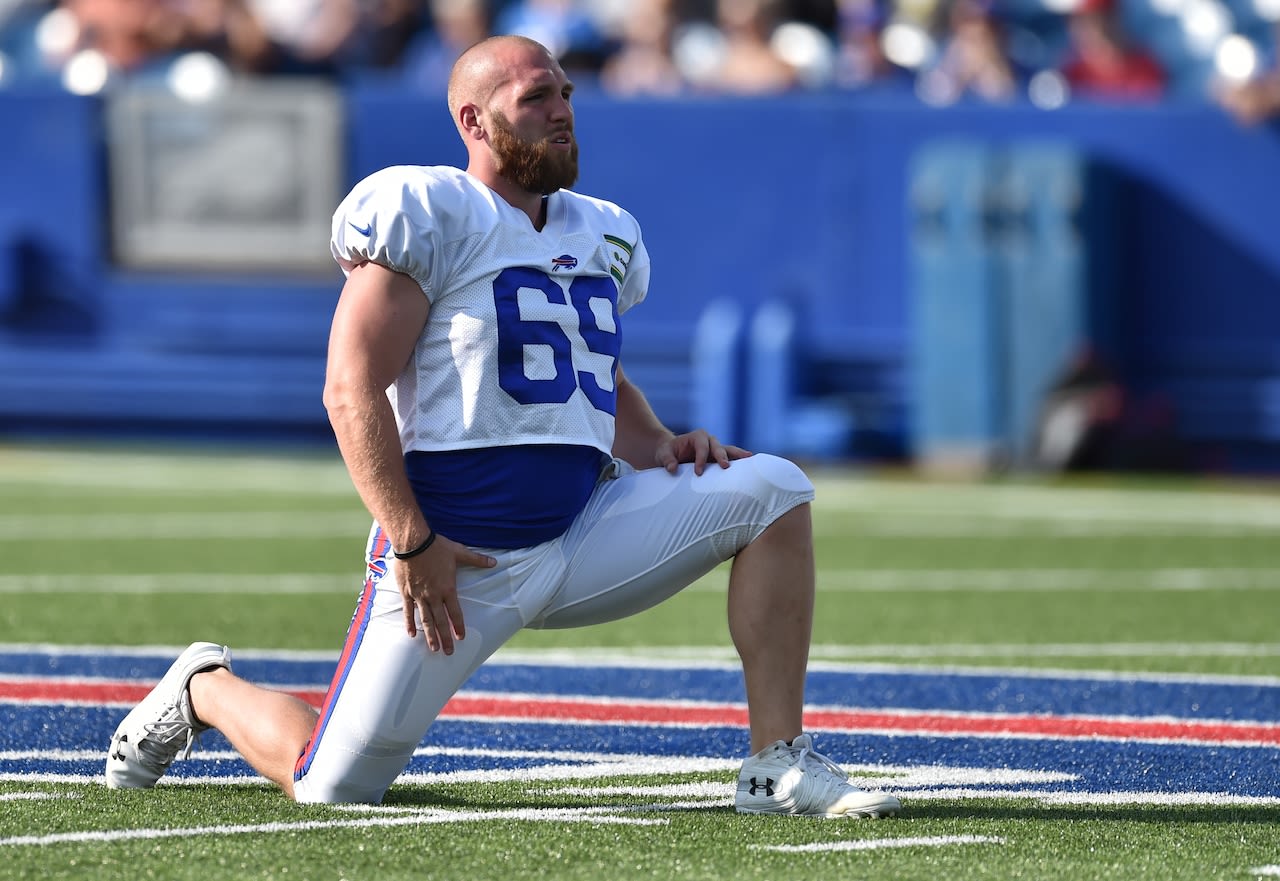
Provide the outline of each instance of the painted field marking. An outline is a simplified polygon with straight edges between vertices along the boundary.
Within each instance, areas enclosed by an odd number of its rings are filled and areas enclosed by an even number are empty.
[[[731,774],[739,769],[741,760],[701,756],[659,756],[572,751],[503,750],[483,748],[422,746],[413,751],[414,758],[435,757],[510,759],[519,761],[522,766],[431,772],[406,772],[398,780],[430,786],[445,783],[500,783],[530,781],[549,783],[627,777],[666,777],[696,773]],[[871,788],[891,786],[894,790],[921,791],[964,788],[989,795],[1002,790],[979,790],[975,787],[1025,787],[1078,781],[1078,774],[1026,769],[968,767],[937,765],[922,766],[842,764],[857,784]],[[577,796],[626,795],[638,798],[726,798],[732,794],[732,783],[710,781],[685,784],[590,786],[558,786],[530,791],[537,793],[563,793]],[[106,750],[58,751],[23,750],[0,753],[0,761],[104,761]],[[266,784],[265,778],[250,774],[213,776],[166,776],[159,786]],[[34,775],[25,771],[22,776],[2,779],[23,779],[31,782],[102,781],[104,776]],[[237,761],[240,757],[234,750],[197,750],[191,758],[196,761]]]
[[[1091,591],[1128,592],[1280,591],[1280,568],[1172,568],[1129,572],[1098,569],[826,569],[819,576],[818,592],[863,593],[940,593],[965,592],[1000,593],[1042,593]],[[239,594],[282,595],[327,593],[358,594],[362,576],[354,564],[351,574],[287,574],[143,573],[106,575],[35,573],[20,575],[0,575],[0,594],[58,594],[62,593],[131,594],[177,593],[199,595]],[[686,591],[722,593],[727,588],[728,574],[717,569],[692,584]],[[159,536],[149,534],[141,538],[151,541]]]
[[[530,790],[533,795],[566,795],[591,798],[609,796],[623,796],[643,798],[676,798],[728,804],[732,802],[733,784],[704,781],[661,785],[615,785],[594,787],[590,786],[564,786],[541,790]]]
[[[31,514],[0,516],[0,541],[57,541],[59,535],[74,534],[82,540],[149,540],[315,538],[345,536],[352,539],[354,553],[360,553],[358,544],[370,526],[368,516],[360,512],[258,511],[232,512],[95,512],[90,515],[66,514]]]
[[[1116,786],[1100,792],[1061,792],[1058,785],[1074,783],[1076,776],[1059,772],[980,768],[941,769],[930,766],[868,766],[846,767],[863,787],[891,789],[919,802],[1006,799],[1018,799],[1047,804],[1132,804],[1276,806],[1280,798],[1236,795],[1222,790],[1234,788],[1225,782],[1200,784],[1210,792],[1129,792],[1130,786]],[[437,758],[445,754],[495,757],[498,761],[420,762],[416,768],[441,767],[457,770],[416,770],[403,776],[404,784],[425,785],[441,782],[539,782],[542,786],[597,779],[609,786],[620,778],[654,779],[657,774],[724,773],[727,780],[739,761],[698,757],[694,746],[685,759],[640,755],[568,753],[563,749],[521,751],[515,761],[501,761],[506,751],[491,750],[420,748],[417,755]],[[19,781],[19,787],[39,782],[102,783],[100,750],[41,751],[19,750],[2,757],[18,763],[29,759],[41,763],[35,775],[18,765],[0,779]],[[688,667],[737,671],[737,664],[723,661],[679,662],[669,657],[661,660],[598,651],[506,652],[498,661],[549,667],[560,665],[579,668],[590,659],[606,659],[615,666],[645,668]],[[668,704],[693,714],[743,707],[716,701],[604,700],[594,696],[570,696],[561,700],[579,707],[597,705],[607,718],[585,720],[584,725],[612,724],[618,704],[660,714],[656,721],[642,715],[632,726],[669,724],[661,709]],[[613,806],[614,811],[697,809],[731,804],[731,786],[712,786],[625,793],[631,798],[660,804]],[[1179,674],[1064,673],[1069,679],[1118,679],[1154,682],[1181,681],[1202,684],[1246,682],[1274,688],[1280,681],[1265,677],[1232,677]],[[129,669],[84,647],[57,647],[50,656],[66,655],[70,660],[49,663],[49,669]],[[512,698],[542,703],[541,694],[501,694],[506,699],[466,717],[485,724],[508,719],[517,724],[537,723],[510,709]],[[149,681],[65,676],[54,682],[89,688],[125,685],[146,692]],[[190,785],[199,783],[268,785],[260,778],[242,773],[236,777],[169,777],[163,785]],[[316,666],[332,664],[332,652],[242,652],[244,657],[316,661]],[[200,751],[178,774],[215,770],[208,763],[235,755]],[[171,658],[172,649],[152,648],[108,651],[114,657]],[[814,668],[863,674],[890,669],[883,665],[842,665],[817,663]],[[675,719],[672,727],[703,728],[703,719]],[[45,677],[19,674],[11,679],[27,688]],[[88,761],[92,768],[62,768],[57,761]],[[492,692],[464,692],[464,698],[492,699]],[[286,674],[307,679],[310,664]],[[842,713],[863,711],[843,706],[817,708]],[[1178,719],[1143,716],[1138,722],[1170,722]],[[943,675],[964,678],[974,671],[942,671]],[[955,719],[974,714],[929,712]],[[0,648],[0,657],[20,651],[11,646]],[[1129,718],[1108,714],[1097,718],[1123,721]],[[321,687],[306,687],[318,701]],[[130,705],[138,695],[129,693],[122,705]],[[227,769],[240,773],[248,767],[239,764]],[[910,675],[924,675],[928,672],[911,668]],[[21,662],[17,669],[40,669]],[[1028,675],[1045,676],[1044,671],[1027,671]],[[1004,669],[995,672],[1007,677],[1012,671]],[[75,770],[79,773],[41,773]],[[555,675],[543,669],[538,675]],[[1028,735],[1030,741],[1046,739]]]
[[[0,515],[0,541],[56,541],[59,535],[73,533],[90,540],[204,539],[247,540],[253,539],[346,537],[357,543],[369,527],[368,515],[361,510],[316,512],[259,509],[254,511],[178,512],[96,511],[92,514],[48,514]],[[821,538],[857,536],[887,538],[974,538],[1005,539],[1033,536],[1080,538],[1126,536],[1238,536],[1255,532],[1272,532],[1277,526],[1272,523],[1207,523],[1192,521],[1162,522],[1034,519],[1031,515],[1014,519],[980,519],[972,512],[956,516],[919,514],[902,517],[880,514],[852,524],[845,518],[819,512],[813,530]]]
[[[1184,567],[1125,572],[1107,569],[1043,569],[923,570],[822,570],[819,590],[850,592],[948,592],[961,591],[1002,593],[1099,591],[1116,592],[1190,592],[1228,590],[1251,591],[1280,591],[1280,568],[1204,568]]]
[[[72,533],[89,540],[218,539],[322,538],[346,536],[357,542],[369,527],[369,516],[360,508],[333,511],[265,510],[260,508],[252,511],[95,511],[91,513],[33,513],[0,516],[0,541],[56,541],[58,535]],[[1113,520],[1028,513],[1015,517],[988,517],[972,510],[960,513],[919,512],[904,516],[870,511],[864,521],[858,512],[819,510],[813,527],[817,537],[850,536],[892,538],[976,538],[1003,539],[1032,536],[1083,538],[1103,536],[1194,536],[1206,534],[1227,537],[1274,531],[1277,525],[1271,518],[1203,522],[1189,514],[1182,519]],[[849,515],[860,518],[850,524]]]
[[[164,455],[99,450],[78,451],[0,447],[0,485],[33,485],[44,491],[61,487],[76,493],[99,491],[115,496],[121,489],[134,494],[151,491],[173,491],[185,494],[279,494],[311,497],[321,495],[355,498],[355,491],[339,457],[308,456]]]
[[[810,657],[824,659],[894,658],[903,660],[945,658],[1108,658],[1121,657],[1144,658],[1157,657],[1180,658],[1205,657],[1280,657],[1280,643],[1208,642],[1122,642],[1118,643],[956,643],[853,645],[817,645],[811,648]],[[1182,678],[1193,676],[1199,681],[1198,674],[1112,673],[1093,671],[1034,670],[1018,667],[1018,675],[1068,675],[1078,677],[1140,678],[1146,680],[1163,675]],[[1272,682],[1280,682],[1278,677],[1261,677]]]
[[[0,515],[0,541],[57,541],[60,535],[76,534],[87,540],[207,539],[350,538],[354,547],[369,527],[368,515],[361,511],[257,511],[178,512],[96,511],[92,514],[48,514]],[[1109,522],[1023,518],[1011,521],[976,519],[972,512],[960,517],[914,515],[907,517],[879,516],[851,525],[847,519],[819,513],[813,527],[817,537],[946,538],[1008,538],[1034,536],[1073,538],[1158,535],[1167,536],[1208,534],[1225,537],[1275,530],[1275,524],[1173,522]]]
[[[1132,591],[1280,590],[1280,568],[1193,568],[1187,567],[1124,572],[1106,569],[1043,569],[920,570],[822,570],[821,590],[869,591],[898,591],[903,590],[937,592],[964,591],[1007,592],[1070,591],[1087,590]]]
[[[669,824],[667,818],[645,818],[621,815],[614,809],[588,807],[571,809],[556,808],[483,811],[456,811],[425,809],[410,813],[345,820],[341,819],[175,828],[147,828],[120,830],[98,830],[0,838],[0,847],[40,846],[181,838],[327,830],[495,821],[553,822],[645,826]]]
[[[1121,791],[1115,792],[1065,791],[1020,788],[988,789],[959,786],[914,790],[899,786],[890,778],[879,777],[871,780],[851,778],[856,785],[899,792],[912,803],[1011,800],[1028,802],[1047,807],[1073,806],[1100,807],[1131,806],[1280,808],[1280,797],[1239,795],[1230,793]],[[638,772],[628,763],[603,763],[586,766],[547,765],[516,769],[402,774],[397,780],[397,786],[417,785],[430,786],[445,783],[474,783],[547,782],[628,776]],[[159,782],[158,787],[225,786],[252,786],[271,788],[270,782],[256,774],[237,776],[214,776],[166,777]],[[102,775],[22,773],[0,773],[0,782],[38,783],[80,785],[106,782]],[[611,810],[642,810],[691,809],[731,805],[732,785],[724,784],[725,794],[719,798],[694,798],[687,801],[645,806],[615,806]],[[684,774],[726,770],[718,760],[687,760]],[[589,787],[578,792],[568,789],[566,794],[591,795]],[[740,767],[740,762],[732,762],[732,771]],[[654,792],[651,797],[660,797],[662,792]]]
[[[899,848],[920,847],[941,847],[978,844],[1004,844],[1006,840],[1000,837],[969,835],[906,837],[896,838],[848,840],[790,845],[749,845],[749,849],[791,853],[805,853],[863,851]]]
[[[1114,671],[1017,665],[929,665],[864,660],[888,658],[904,661],[962,658],[1242,657],[1280,657],[1280,643],[1172,642],[1099,643],[991,644],[986,643],[845,645],[816,644],[810,648],[810,672],[868,674],[901,673],[917,676],[976,677],[1010,677],[1108,682],[1280,687],[1280,675]],[[642,646],[637,648],[597,647],[543,649],[501,648],[488,663],[499,664],[581,668],[585,666],[632,669],[741,671],[740,662],[731,646],[665,646],[660,649]],[[0,656],[37,654],[55,657],[135,658],[174,659],[186,646],[160,646],[68,645],[45,643],[0,643]],[[242,649],[235,652],[237,659],[267,662],[311,662],[322,664],[327,677],[338,659],[338,652],[328,650]]]
[[[1085,522],[1231,525],[1264,528],[1280,527],[1280,494],[1259,492],[1198,489],[1173,489],[1167,490],[1042,486],[1010,484],[903,482],[852,479],[823,482],[819,476],[815,513],[824,511],[873,514],[877,517],[966,517],[976,515],[997,520],[1020,521],[1030,517],[1052,522]]]
[[[18,762],[39,760],[61,762],[105,760],[106,752],[105,748],[94,750],[67,750],[59,749],[37,750],[10,750],[0,751],[0,761]]]
[[[1080,779],[1076,774],[1019,769],[940,766],[841,765],[855,784],[868,789],[889,788],[896,792],[910,792],[913,798],[920,792],[945,786],[952,788],[985,786],[992,787],[1008,787],[1072,782]],[[559,786],[544,790],[531,790],[535,794],[560,794],[584,797],[623,796],[638,798],[701,798],[730,803],[734,784],[704,781],[682,784],[583,786]],[[668,773],[664,768],[652,767],[628,767],[626,776],[639,776]],[[723,762],[725,771],[736,771],[740,764],[735,761]],[[1001,794],[997,789],[986,789],[987,797]]]
[[[77,798],[79,794],[71,793],[62,793],[35,791],[0,793],[0,802],[7,801],[37,801],[61,799]]]
[[[865,593],[894,592],[950,593],[955,592],[1016,593],[1103,591],[1111,593],[1127,592],[1280,591],[1280,568],[1166,568],[1127,572],[1110,569],[1073,568],[1069,569],[839,569],[824,567],[818,575],[818,592]],[[686,589],[692,591],[725,591],[728,581],[728,573],[717,569]]]
[[[1057,715],[936,710],[836,708],[810,704],[805,710],[806,726],[815,731],[966,737],[1115,740],[1233,747],[1280,746],[1280,723],[1206,719],[1073,714]],[[455,694],[440,713],[440,719],[491,722],[545,722],[555,724],[748,727],[748,710],[745,703],[576,696],[550,696],[513,692],[495,693],[464,691]],[[153,683],[75,678],[0,676],[0,701],[30,704],[134,706],[150,692]],[[327,693],[325,688],[279,686],[275,688],[319,707]]]
[[[1084,806],[1103,807],[1136,806],[1199,807],[1280,807],[1280,796],[1253,796],[1216,792],[1143,792],[1133,791],[1101,792],[1022,789],[985,789],[962,787],[941,787],[929,789],[904,790],[902,794],[912,802],[923,801],[950,802],[989,799],[1007,799],[1034,802],[1042,806]],[[898,787],[891,782],[878,785],[897,791]]]
[[[236,594],[273,595],[320,594],[349,594],[354,598],[361,588],[363,575],[214,574],[202,573],[91,575],[73,574],[33,574],[23,575],[0,575],[0,594],[51,594],[74,593],[115,594],[124,595],[166,593],[203,595]]]
[[[739,770],[741,760],[701,756],[659,756],[573,751],[547,751],[436,746],[419,746],[413,753],[414,758],[433,757],[509,759],[521,762],[521,767],[473,769],[423,773],[410,771],[397,779],[429,786],[444,783],[498,783],[532,781],[551,783],[625,777],[665,777],[696,773],[730,774]],[[845,764],[844,768],[858,784],[871,788],[891,786],[897,791],[968,787],[1026,787],[1078,781],[1079,775],[1054,771],[933,765],[929,766]],[[638,798],[723,798],[732,794],[732,783],[704,782],[682,784],[591,786],[560,786],[531,792],[562,793],[578,796],[627,795]],[[104,761],[106,750],[21,750],[0,753],[0,761]],[[256,775],[220,776],[167,776],[158,785],[196,785],[265,784],[266,779]],[[197,750],[191,758],[197,761],[237,761],[241,756],[232,750]],[[49,778],[27,773],[20,779],[53,783]],[[71,778],[81,781],[105,779],[101,776]]]
[[[1280,865],[1273,864],[1254,868],[1249,870],[1250,874],[1261,877],[1280,877]]]
[[[1273,532],[1277,527],[1268,518],[1260,522],[1199,522],[1189,518],[1172,522],[1131,520],[1114,521],[1086,519],[1058,519],[1050,515],[1029,514],[1015,518],[986,518],[984,512],[974,511],[954,515],[923,512],[909,515],[886,514],[881,512],[851,513],[815,511],[814,533],[818,538],[845,537],[900,539],[950,539],[969,538],[1001,541],[1029,537],[1075,538],[1154,537],[1168,538],[1180,536],[1226,538],[1252,538]]]
[[[1280,526],[1280,496],[1254,486],[1173,488],[1080,487],[1029,483],[951,482],[873,476],[835,469],[812,468],[810,475],[818,489],[815,507],[820,510],[873,512],[906,515],[983,513],[1013,519],[1035,514],[1058,519],[1159,520]],[[77,450],[8,446],[0,448],[0,484],[116,490],[170,490],[240,494],[247,491],[301,496],[334,495],[355,499],[355,490],[338,455],[172,455],[100,449]]]

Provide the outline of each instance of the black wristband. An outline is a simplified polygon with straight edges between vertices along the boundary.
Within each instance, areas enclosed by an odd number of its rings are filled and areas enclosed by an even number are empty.
[[[436,538],[436,534],[434,530],[429,528],[429,534],[419,545],[407,551],[403,552],[393,551],[393,555],[396,559],[405,560],[419,555],[427,550],[434,542]]]

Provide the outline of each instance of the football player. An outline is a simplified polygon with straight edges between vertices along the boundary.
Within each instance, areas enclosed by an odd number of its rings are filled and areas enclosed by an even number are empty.
[[[546,48],[524,37],[495,37],[468,50],[455,65],[447,93],[450,112],[468,151],[468,167],[388,167],[356,185],[334,214],[331,248],[346,277],[332,324],[324,399],[344,462],[374,522],[366,549],[366,583],[322,709],[236,677],[225,645],[194,643],[113,735],[105,773],[111,787],[151,787],[202,730],[216,727],[254,768],[299,802],[380,802],[446,703],[481,664],[520,629],[578,627],[622,618],[660,603],[731,557],[728,624],[745,672],[752,754],[742,764],[735,802],[741,812],[853,817],[895,814],[896,798],[855,788],[803,730],[803,696],[814,601],[811,482],[793,462],[727,445],[702,429],[678,435],[664,427],[622,367],[622,316],[646,297],[650,266],[639,224],[618,205],[572,192],[578,169],[571,82]]]

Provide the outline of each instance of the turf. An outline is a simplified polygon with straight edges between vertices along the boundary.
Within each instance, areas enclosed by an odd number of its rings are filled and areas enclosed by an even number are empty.
[[[99,843],[71,843],[10,851],[6,877],[40,879],[275,879],[582,879],[755,879],[932,878],[971,879],[1188,879],[1249,877],[1248,869],[1273,863],[1280,848],[1280,811],[1275,809],[1184,807],[1042,807],[1004,799],[916,805],[909,817],[869,824],[738,816],[729,809],[647,810],[632,799],[612,799],[630,818],[653,821],[655,825],[619,826],[526,819],[518,821],[485,818],[483,814],[517,811],[550,813],[561,807],[609,805],[610,796],[566,798],[512,787],[467,785],[400,789],[390,806],[471,814],[471,821],[440,823],[426,819],[391,828],[331,828],[354,817],[338,809],[286,805],[277,795],[255,787],[220,787],[213,791],[163,786],[152,792],[109,793],[97,787],[62,787],[59,792],[72,798],[28,803],[0,819],[0,837],[52,829],[183,828],[313,822],[322,827],[262,837],[222,834]],[[880,842],[891,840],[952,839],[955,844],[806,852],[804,846]]]
[[[831,823],[737,816],[723,804],[675,807],[652,795],[579,793],[545,782],[397,786],[388,802],[404,825],[343,826],[360,815],[333,808],[296,808],[265,785],[162,786],[153,792],[111,793],[95,783],[0,782],[0,839],[67,834],[69,840],[0,849],[0,878],[185,879],[705,879],[746,878],[1162,879],[1251,878],[1280,873],[1280,808],[1174,804],[1066,805],[1007,799],[921,799],[899,820],[877,823]],[[1280,542],[1280,494],[1266,482],[1140,481],[935,483],[911,477],[815,468],[819,609],[812,651],[816,659],[916,665],[1280,676]],[[182,646],[196,637],[241,647],[337,651],[358,589],[367,519],[339,463],[330,453],[170,451],[0,447],[0,644]],[[723,567],[666,605],[626,621],[586,630],[520,634],[514,649],[596,648],[662,657],[732,657],[724,616]],[[78,832],[175,828],[220,828],[203,834],[101,842]],[[641,825],[556,820],[556,809],[610,808]],[[315,828],[263,834],[226,834],[227,827],[310,821]],[[853,844],[907,838],[914,846],[854,849]],[[674,783],[730,782],[727,774],[682,776]],[[583,786],[655,785],[648,779],[591,781]],[[851,847],[810,852],[794,848],[835,842]]]

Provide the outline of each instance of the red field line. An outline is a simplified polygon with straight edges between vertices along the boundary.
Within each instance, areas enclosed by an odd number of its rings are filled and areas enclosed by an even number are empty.
[[[1280,724],[1175,718],[945,712],[905,709],[811,708],[806,713],[806,727],[816,730],[918,735],[1016,737],[1082,739],[1094,738],[1250,746],[1280,746]],[[510,719],[526,721],[746,727],[747,711],[743,704],[636,700],[587,697],[546,697],[468,692],[456,695],[443,710],[442,718],[487,720]],[[148,693],[151,684],[102,680],[0,677],[0,702],[134,705]],[[318,707],[324,699],[323,688],[284,688],[288,692]]]

